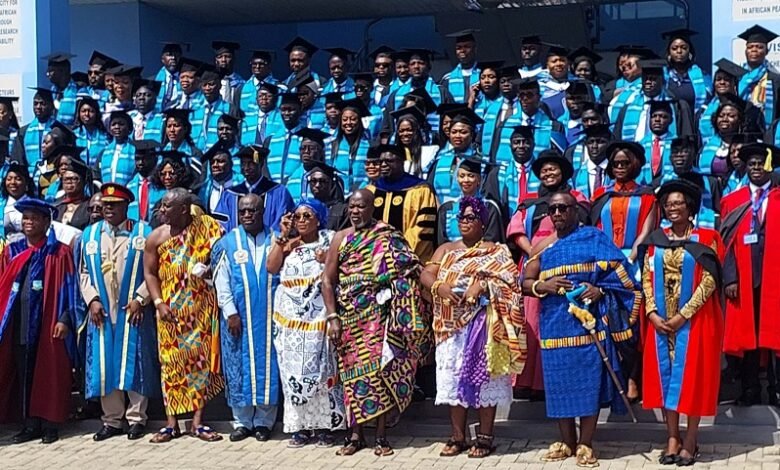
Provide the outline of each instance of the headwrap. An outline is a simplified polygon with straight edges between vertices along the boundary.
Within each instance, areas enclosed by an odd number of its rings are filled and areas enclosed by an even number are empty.
[[[483,226],[488,225],[489,215],[489,211],[482,199],[471,196],[463,196],[459,202],[459,210],[458,215],[462,216],[467,208],[471,207],[474,214],[478,216]]]
[[[316,199],[312,198],[303,198],[295,205],[294,212],[298,210],[301,207],[306,207],[313,211],[318,221],[318,228],[323,230],[326,226],[328,221],[328,209],[323,203]]]

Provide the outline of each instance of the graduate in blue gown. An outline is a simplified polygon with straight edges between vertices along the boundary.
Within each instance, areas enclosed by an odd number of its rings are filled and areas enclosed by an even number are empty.
[[[240,158],[242,175],[246,179],[243,183],[229,188],[222,195],[217,207],[213,212],[219,219],[221,224],[226,231],[232,230],[239,225],[238,202],[241,196],[250,193],[262,196],[264,207],[264,225],[277,231],[282,216],[294,207],[294,203],[290,194],[285,187],[264,176],[263,172],[269,152],[265,147],[253,145],[242,148],[236,157]]]
[[[135,171],[135,161],[134,157],[135,147],[131,142],[130,137],[133,127],[132,119],[125,111],[113,111],[109,119],[109,127],[113,140],[103,150],[97,163],[99,168],[101,181],[105,183],[113,182],[125,186],[132,179]]]
[[[263,145],[267,138],[275,133],[278,128],[282,126],[281,117],[277,108],[280,87],[268,82],[263,82],[258,85],[256,93],[254,97],[254,106],[244,111],[244,115],[240,140],[241,146],[254,145]]]
[[[576,79],[587,81],[593,97],[591,101],[602,102],[603,91],[601,87],[602,81],[596,68],[596,64],[602,61],[603,57],[586,47],[580,47],[568,55],[571,74]]]
[[[606,171],[608,163],[606,150],[613,137],[609,126],[605,124],[596,124],[586,128],[583,142],[574,147],[569,148],[564,155],[572,164],[574,172],[572,177],[573,189],[584,195],[587,200],[591,200],[598,189],[606,185],[609,179]],[[574,152],[575,148],[582,148],[582,152]]]
[[[266,162],[266,168],[271,179],[285,187],[288,179],[300,166],[300,155],[299,151],[300,139],[296,133],[305,126],[301,118],[301,104],[297,93],[285,93],[281,95],[279,110],[283,126],[278,127],[271,135],[267,137],[264,145],[269,152]]]
[[[480,75],[481,69],[476,62],[476,56],[477,48],[476,39],[474,35],[479,30],[468,29],[448,34],[447,37],[454,38],[455,44],[454,48],[455,56],[458,62],[454,69],[443,76],[440,83],[442,87],[446,88],[454,103],[466,103],[471,93],[472,87],[478,83]]]
[[[546,58],[546,70],[540,73],[537,77],[539,82],[542,102],[546,104],[552,116],[556,119],[560,117],[565,111],[565,91],[569,85],[569,81],[572,77],[569,72],[569,66],[568,57],[569,51],[564,47],[557,45],[549,45]]]
[[[163,136],[163,114],[159,112],[155,111],[157,96],[163,83],[152,80],[139,79],[133,82],[133,101],[134,109],[127,111],[133,121],[133,139],[140,140],[154,140],[161,143]]]
[[[76,136],[76,144],[84,149],[81,155],[81,159],[89,166],[96,166],[102,151],[112,139],[104,126],[99,103],[90,96],[81,95],[77,105],[77,116],[73,131]]]
[[[313,197],[309,188],[308,176],[313,164],[324,165],[325,159],[325,141],[330,135],[317,129],[307,128],[301,128],[296,133],[300,143],[299,145],[300,165],[287,177],[286,187],[295,202],[305,198]]]
[[[670,131],[672,123],[672,101],[650,101],[649,106],[649,131],[639,143],[644,147],[647,160],[637,180],[640,184],[648,185],[657,177],[672,171],[670,156],[671,152],[671,143],[675,136]]]
[[[164,112],[162,149],[168,151],[177,151],[186,155],[185,163],[190,166],[194,174],[197,178],[201,178],[202,170],[202,152],[197,146],[192,136],[192,125],[190,121],[192,110],[172,108]]]
[[[71,79],[71,66],[70,59],[76,56],[71,54],[62,52],[55,52],[41,59],[47,60],[47,67],[46,74],[51,84],[50,89],[54,99],[55,113],[57,120],[70,127],[75,122],[76,110],[76,104],[79,88],[75,82]]]
[[[257,96],[258,90],[261,84],[266,83],[273,85],[278,85],[280,81],[271,74],[272,57],[273,55],[272,51],[257,50],[253,50],[249,63],[252,75],[245,83],[242,87],[240,92],[239,107],[247,115],[256,110],[257,106]]]
[[[221,81],[220,94],[223,100],[228,103],[234,108],[238,108],[240,104],[241,91],[245,81],[235,70],[236,51],[240,50],[240,45],[235,42],[218,40],[212,42],[212,48],[214,51],[214,64],[222,77]]]
[[[192,130],[192,137],[198,149],[207,149],[214,145],[218,140],[217,125],[219,118],[224,114],[228,114],[232,113],[232,107],[231,103],[224,100],[220,93],[222,76],[214,67],[210,67],[201,73],[199,79],[201,92],[204,98],[200,106],[193,107],[193,112],[191,116]]]
[[[107,70],[119,65],[119,61],[107,55],[95,50],[92,54],[88,63],[87,75],[88,81],[87,85],[78,92],[89,95],[93,99],[99,103],[100,109],[103,109],[105,105],[109,100],[111,96],[111,92],[107,89],[105,81],[105,75]]]
[[[200,199],[203,203],[207,213],[212,214],[219,202],[223,193],[229,188],[233,187],[243,182],[244,178],[240,172],[240,161],[238,164],[239,172],[234,171],[234,161],[240,160],[233,157],[238,152],[234,152],[232,148],[220,141],[207,151],[204,155],[204,164],[207,170],[207,177],[198,183],[199,185],[198,194]]]
[[[352,60],[355,56],[355,52],[345,48],[327,48],[323,49],[331,54],[328,60],[328,69],[330,73],[330,78],[322,84],[321,93],[323,94],[335,92],[344,94],[354,92],[354,81],[348,74]]]
[[[43,159],[42,145],[44,138],[51,130],[53,125],[56,121],[55,114],[54,101],[50,90],[46,88],[31,88],[36,90],[33,100],[32,107],[34,118],[26,125],[19,130],[19,138],[23,145],[17,147],[13,155],[15,160],[27,162],[29,174],[34,174],[36,164]]]
[[[712,95],[712,78],[695,64],[696,52],[691,37],[699,33],[686,28],[663,32],[662,37],[668,41],[666,51],[667,65],[664,71],[670,93],[676,98],[687,102],[691,109],[696,110],[704,106]]]
[[[371,143],[370,138],[363,125],[363,119],[371,114],[361,99],[356,99],[342,101],[338,104],[341,111],[341,125],[336,137],[330,144],[329,159],[327,163],[334,167],[340,172],[344,185],[345,191],[349,193],[365,185],[367,181],[364,165]]]
[[[494,61],[492,62],[480,62],[476,65],[480,71],[478,77],[478,84],[472,87],[467,101],[469,105],[484,122],[479,130],[477,142],[483,154],[488,154],[493,146],[493,141],[501,138],[498,134],[499,125],[498,124],[504,102],[504,98],[499,87],[499,71],[504,61]]]
[[[384,109],[390,92],[390,88],[394,80],[393,74],[394,70],[394,62],[392,57],[393,49],[387,46],[378,46],[370,55],[373,65],[374,80],[372,84],[372,91],[371,100],[374,105]]]
[[[152,222],[152,210],[162,196],[164,190],[156,186],[153,180],[153,174],[157,165],[160,143],[153,140],[138,140],[132,142],[135,147],[135,174],[126,186],[134,196],[134,200],[129,202],[128,211],[128,218],[137,221]]]
[[[457,170],[461,162],[466,159],[481,155],[475,150],[474,142],[477,127],[484,122],[469,108],[461,108],[452,118],[452,122],[449,129],[449,147],[442,148],[438,153],[427,170],[427,181],[434,189],[440,204],[458,199],[462,193],[457,181]]]
[[[521,38],[520,49],[520,55],[521,63],[518,69],[520,78],[532,78],[536,77],[544,70],[544,66],[541,62],[541,55],[542,43],[541,38],[537,35],[530,35]]]
[[[319,89],[322,85],[323,81],[317,73],[311,70],[310,62],[312,57],[319,49],[314,44],[299,36],[290,41],[284,49],[288,54],[289,66],[291,73],[283,82],[292,92],[292,85],[305,76],[310,75]]]
[[[155,111],[159,112],[174,106],[179,102],[182,92],[179,74],[181,65],[182,52],[182,44],[170,42],[164,44],[161,54],[161,61],[163,65],[155,76],[154,80],[160,82],[162,85],[157,96]]]
[[[180,58],[181,65],[178,74],[178,81],[180,90],[177,101],[162,110],[165,111],[174,108],[186,110],[194,110],[201,106],[204,100],[203,94],[199,86],[199,82],[198,77],[207,65],[199,61],[188,58]]]

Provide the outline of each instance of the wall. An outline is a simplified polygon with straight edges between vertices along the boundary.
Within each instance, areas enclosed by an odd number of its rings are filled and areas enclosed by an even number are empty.
[[[71,31],[70,50],[78,56],[72,60],[73,70],[86,71],[89,59],[93,50],[97,50],[131,64],[137,64],[141,63],[139,15],[139,3],[115,3],[113,4],[77,4],[71,6],[70,15],[70,27]],[[103,26],[110,22],[110,27]]]

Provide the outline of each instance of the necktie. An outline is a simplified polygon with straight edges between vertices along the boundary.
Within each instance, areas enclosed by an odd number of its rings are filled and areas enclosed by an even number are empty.
[[[166,79],[166,88],[164,98],[163,107],[167,107],[171,100],[173,92],[173,88],[174,84],[173,76],[167,74]]]
[[[206,105],[205,110],[204,121],[203,121],[201,133],[204,143],[207,143],[209,122],[210,116],[212,112],[212,108],[211,105]]]
[[[661,143],[659,137],[654,137],[652,145],[652,150],[651,163],[653,176],[658,175],[661,165]]]
[[[763,188],[757,188],[754,193],[754,197],[753,202],[757,224],[759,226],[763,225],[763,220],[764,216],[762,208],[763,203],[760,203],[765,191]]]
[[[147,213],[148,207],[148,179],[144,178],[141,181],[139,192],[139,220],[146,220]]]
[[[267,115],[263,115],[260,119],[260,123],[258,127],[258,138],[255,143],[258,144],[262,144],[265,138],[265,134],[267,118]]]
[[[520,173],[518,191],[518,203],[526,197],[528,191],[527,182],[527,174],[525,166],[520,166]]]
[[[594,181],[593,190],[591,194],[595,193],[595,191],[603,185],[603,171],[601,167],[597,165],[596,169],[596,173]]]
[[[139,123],[135,130],[134,137],[137,140],[142,140],[144,134],[146,122],[146,118],[144,115],[140,115],[140,118]]]

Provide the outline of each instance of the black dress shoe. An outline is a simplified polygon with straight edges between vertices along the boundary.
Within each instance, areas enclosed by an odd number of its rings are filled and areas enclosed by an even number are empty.
[[[241,441],[251,436],[252,436],[253,432],[249,429],[245,427],[241,426],[236,429],[230,433],[229,438],[230,441],[235,442]]]
[[[139,423],[135,423],[130,426],[126,437],[130,440],[136,440],[142,438],[145,434],[145,426]]]
[[[264,426],[254,427],[254,434],[258,442],[259,441],[264,442],[269,440],[271,436],[271,430]]]
[[[107,425],[103,425],[103,426],[97,433],[93,435],[93,440],[97,442],[105,440],[110,438],[116,436],[120,435],[124,433],[122,429]]]
[[[40,428],[24,427],[20,432],[13,436],[12,441],[15,444],[19,444],[31,441],[37,439],[42,438],[43,434]]]
[[[761,401],[760,394],[755,392],[751,390],[745,390],[736,401],[737,406],[748,407],[760,404]]]
[[[57,429],[52,428],[48,428],[43,430],[43,435],[41,441],[42,444],[50,444],[55,442],[59,440],[59,434]]]

